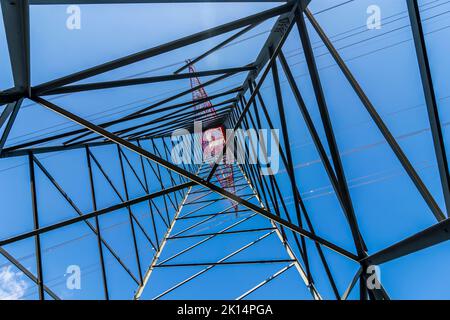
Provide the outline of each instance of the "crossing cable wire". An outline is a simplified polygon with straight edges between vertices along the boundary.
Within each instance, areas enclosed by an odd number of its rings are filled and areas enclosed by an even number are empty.
[[[411,39],[407,39],[378,49],[372,50],[364,54],[362,54],[346,60],[346,62],[354,60],[395,46],[401,44],[411,41]],[[20,140],[19,143],[30,141],[39,137],[46,136],[49,134],[58,132],[62,131],[66,129],[75,127],[77,125],[71,125],[66,127],[29,138],[28,139]],[[7,141],[13,141],[17,139],[25,136],[34,134],[36,132],[43,131],[59,126],[63,125],[70,122],[63,122],[63,123],[38,130],[19,136],[12,137]],[[110,114],[106,116],[102,116],[94,118],[93,120],[103,119],[110,116],[124,112],[128,110],[135,109],[146,105],[149,103],[142,103],[140,105]],[[352,44],[347,45],[338,49],[348,48],[379,36],[379,35],[367,39],[361,40]],[[427,18],[423,20],[431,19],[449,13],[450,11],[446,11]],[[450,25],[448,25],[441,28],[426,33],[427,35],[433,33],[447,29]],[[221,90],[230,88],[241,83],[235,83],[233,84],[211,92],[214,93]],[[136,102],[146,101],[146,99],[141,99],[133,102],[122,105],[116,108],[118,108],[132,104]],[[327,66],[320,68],[320,70],[335,66],[336,65],[332,64]],[[329,54],[328,52],[321,54],[317,55],[317,57],[325,56]],[[290,65],[294,66],[302,63],[306,61],[300,61]],[[274,85],[266,85],[261,88],[266,89],[271,87]],[[398,28],[393,31],[397,31],[404,28],[410,25]],[[298,53],[286,56],[291,57],[298,55]],[[102,111],[94,114],[106,113],[108,111]],[[240,75],[239,74],[234,75],[229,77],[230,78],[236,77]],[[176,92],[180,89],[174,89],[169,92]],[[381,35],[385,35],[392,32],[392,30]],[[114,109],[117,107],[108,109],[109,110]],[[297,78],[300,76],[296,76],[293,78]],[[90,119],[90,115],[86,117]],[[280,81],[283,83],[287,81]],[[445,4],[450,2],[449,0]],[[164,95],[165,93],[159,94]],[[46,143],[42,144],[45,145]]]
[[[88,120],[93,115],[108,113],[108,111],[123,107],[137,102],[146,101],[152,98],[181,90],[181,87],[157,95],[152,97],[142,99],[115,107],[104,110],[87,116]],[[127,76],[120,79],[127,79],[139,75],[147,74],[156,71],[172,67],[184,63],[184,61],[173,63],[146,71]],[[112,115],[139,108],[146,104],[142,104],[137,106],[125,109],[121,111],[113,113],[103,116],[91,119],[92,120],[104,119],[106,117],[112,116]],[[345,5],[355,0],[347,1],[338,5],[322,10],[316,14],[325,12],[340,6]],[[218,51],[223,49],[229,46],[235,45],[243,41],[247,41],[251,39],[250,37],[231,43],[218,50]],[[42,135],[50,134],[61,131],[66,129],[75,127],[77,125],[70,125],[70,126],[54,131]],[[63,123],[38,130],[38,131],[42,131],[69,123],[70,122],[63,122]],[[347,33],[352,30],[356,29],[360,29],[361,27],[356,28],[342,32],[336,35],[329,37],[332,38]],[[21,137],[32,134],[37,131],[19,136],[12,137],[8,140],[12,141]],[[431,8],[425,9],[423,11],[429,10],[441,6],[450,2],[450,1],[446,1]],[[422,5],[421,7],[423,7],[441,0],[434,0],[430,2]],[[384,18],[385,19],[404,13],[405,12],[400,12],[400,13],[392,15],[388,17]],[[22,142],[29,141],[40,136],[34,136],[36,137],[21,141]],[[22,107],[23,108],[29,107],[35,104],[27,104]],[[64,95],[58,96],[51,99],[52,100],[59,97],[69,95],[71,94],[66,94]],[[288,54],[295,50],[286,52],[288,57],[292,57]],[[230,77],[230,78],[235,77],[240,75],[237,74]],[[271,30],[265,32],[258,35],[260,35],[270,31]],[[316,42],[319,43],[320,41]]]
[[[374,173],[348,180],[349,185],[349,189],[355,189],[363,186],[368,185],[379,182],[388,180],[392,178],[404,175],[404,171],[403,173],[402,170],[388,170]],[[302,195],[304,195],[304,200],[311,200],[317,198],[321,198],[329,195],[334,194],[334,190],[326,191],[326,189],[331,189],[331,185],[327,185],[329,186],[324,186],[314,189],[303,192]],[[425,161],[419,165],[416,165],[417,168],[422,170],[431,168],[436,166],[430,161]],[[292,204],[292,196],[283,197],[284,200],[291,200],[285,204],[287,205]],[[323,190],[325,190],[320,193],[316,194],[311,194]],[[368,178],[372,178],[365,181],[363,180]]]
[[[408,39],[395,44],[384,47],[376,50],[370,51],[364,54],[346,60],[347,62],[365,56],[369,55],[375,52],[379,52],[380,51],[405,42],[411,41],[411,39]],[[50,132],[20,141],[20,143],[24,142],[31,141],[37,137],[44,136],[53,133],[59,132],[66,129],[76,126],[77,125],[70,125],[70,126]],[[65,122],[57,125],[52,126],[43,129],[19,136],[11,137],[8,141],[16,139],[25,136],[30,135],[36,132],[45,130],[69,123],[70,122]],[[3,169],[0,170],[0,173],[9,170],[25,165],[27,164],[25,163],[20,164]],[[439,29],[428,32],[427,34],[429,34],[440,31],[449,27],[450,27],[450,24]],[[266,89],[271,87],[274,85],[267,85],[261,88]],[[325,66],[319,70],[335,66],[334,65]],[[129,110],[134,108],[130,108],[119,112],[118,113]],[[175,89],[170,91],[173,92],[177,91],[180,89]],[[105,116],[103,116],[95,119],[100,119],[105,118]],[[299,75],[293,78],[297,78],[305,75]],[[449,3],[450,1],[448,1],[440,5]],[[134,103],[135,102],[124,104],[127,105]],[[280,82],[283,83],[287,81],[285,80]],[[301,62],[293,64],[295,65],[301,63]],[[138,101],[143,101],[146,99],[142,99]],[[435,1],[429,2],[431,3],[437,2]],[[236,76],[236,75],[229,77],[231,78]],[[218,90],[224,90],[222,88]],[[105,113],[103,111],[99,113]],[[432,7],[434,8],[439,5]],[[227,87],[232,87],[232,85]],[[159,95],[166,94],[163,93]],[[240,83],[236,83],[235,85]]]
[[[14,141],[14,140],[24,136],[31,135],[36,132],[43,131],[59,126],[69,123],[70,122],[63,122],[63,123],[45,128],[23,135],[9,138],[9,141]],[[102,114],[107,112],[113,109],[120,108],[123,106],[127,106],[134,103],[143,101],[147,101],[147,97],[139,100],[116,107],[106,109],[106,110],[92,114],[93,115]],[[98,117],[91,120],[96,120],[111,116],[115,114],[121,113],[129,110],[138,108],[147,104],[144,103],[137,106],[113,113],[109,115]],[[24,142],[29,141],[38,137],[61,131],[71,127],[75,127],[77,125],[71,125],[67,127],[30,138],[20,142]],[[160,67],[147,71],[136,74],[137,75],[143,74],[170,67],[171,66],[179,64],[180,63],[174,63],[166,66]],[[423,10],[424,11],[436,8],[437,7],[449,3],[449,1],[443,3],[427,9]],[[438,1],[440,0],[435,0],[423,5],[424,6]],[[397,14],[390,16],[385,19],[404,13],[402,12]],[[180,89],[169,90],[168,92],[174,92]],[[287,51],[288,57],[293,56],[288,54],[292,51],[291,51]],[[134,75],[123,78],[125,79],[135,76]],[[350,31],[346,31],[339,34],[344,34]],[[237,74],[229,78],[235,77],[240,75]],[[161,96],[167,93],[162,93],[158,95]],[[90,114],[87,118],[90,118]],[[25,106],[30,106],[29,104]],[[358,27],[357,29],[362,28]],[[293,51],[296,51],[295,48]],[[325,12],[324,10],[321,12]],[[368,31],[367,29],[364,31]],[[343,39],[339,39],[338,41]],[[367,39],[370,40],[371,38]],[[352,44],[348,45],[351,46]]]

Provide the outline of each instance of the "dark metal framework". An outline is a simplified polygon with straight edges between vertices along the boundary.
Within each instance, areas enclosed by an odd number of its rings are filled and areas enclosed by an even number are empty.
[[[33,230],[5,238],[0,238],[0,254],[21,271],[37,286],[40,299],[60,299],[45,279],[41,239],[45,234],[76,224],[85,224],[96,237],[105,300],[111,298],[107,274],[106,255],[117,262],[136,285],[134,299],[140,299],[155,269],[203,266],[201,270],[154,297],[160,299],[217,266],[271,263],[284,265],[280,270],[240,295],[238,299],[244,298],[294,267],[314,299],[323,299],[315,284],[315,274],[310,265],[311,250],[315,249],[336,299],[346,299],[359,281],[360,299],[390,299],[384,288],[371,290],[366,287],[367,267],[384,263],[448,240],[450,223],[364,91],[309,9],[309,0],[283,1],[274,8],[234,21],[35,86],[30,83],[29,5],[54,4],[163,3],[168,1],[15,0],[2,0],[1,4],[15,87],[0,92],[0,105],[4,105],[0,118],[1,137],[0,158],[24,157],[28,160],[32,206]],[[328,109],[306,24],[305,17],[319,36],[435,217],[437,224],[378,252],[369,253],[359,228]],[[199,86],[205,87],[242,72],[248,73],[243,85],[209,96],[217,110],[216,116],[201,116],[192,106],[203,101],[189,101],[173,104],[174,100],[187,96],[197,88],[191,88],[129,114],[106,122],[95,124],[49,101],[45,96],[111,88],[124,88],[128,86],[189,78],[193,74],[185,73],[186,65],[168,75],[82,84],[73,83],[216,36],[241,29],[191,62],[197,62],[238,38],[262,22],[273,17],[277,19],[262,49],[253,64],[225,69],[198,71],[195,76],[215,76]],[[294,199],[294,212],[288,209],[277,176],[259,175],[261,165],[246,163],[235,166],[236,195],[219,187],[213,176],[218,166],[187,165],[177,166],[170,162],[170,133],[176,129],[192,130],[194,120],[202,120],[207,128],[223,124],[233,129],[274,129],[269,110],[277,110],[282,136],[281,160],[288,173],[290,190]],[[307,127],[346,219],[354,242],[355,254],[316,234],[298,187],[301,182],[295,177],[290,142],[292,138],[287,124],[279,77],[281,71],[285,75],[300,112]],[[407,0],[412,30],[447,213],[450,208],[450,184],[447,158],[417,0]],[[25,98],[78,124],[82,128],[19,144],[4,146]],[[92,208],[90,212],[82,211],[45,166],[39,159],[40,155],[71,151],[84,152],[89,181]],[[324,131],[329,152],[321,139],[283,52],[283,45],[292,30],[299,33]],[[214,239],[239,234],[259,234],[264,233],[251,242],[217,261],[179,263],[170,261]],[[48,225],[41,225],[36,171],[42,172],[77,215]],[[99,218],[121,210],[126,209],[132,242],[131,252],[137,268],[132,270],[106,239]],[[285,259],[255,260],[230,260],[233,256],[275,234],[288,255]],[[323,250],[332,250],[359,265],[359,269],[344,292],[340,291]],[[239,204],[239,214],[248,214],[222,230],[192,234],[186,232],[220,217],[236,214],[231,206],[218,212],[206,212],[224,198]],[[32,273],[3,247],[31,238],[35,247],[36,274]],[[118,160],[122,186],[117,186],[95,154],[98,148],[109,148]],[[99,191],[95,183],[96,176],[102,176],[117,197],[118,202],[109,206],[99,206]],[[181,239],[201,239],[161,262],[160,256],[167,243]],[[267,105],[260,91],[267,75],[271,75],[276,95],[276,105]],[[152,259],[149,265],[143,265],[136,233],[140,234],[151,250]],[[259,227],[238,229],[234,227],[257,216],[263,216],[268,223]],[[128,184],[130,177],[137,180],[143,191],[143,196],[130,197]],[[150,224],[145,226],[135,207],[146,202]],[[174,234],[175,223],[185,223],[186,228]],[[169,2],[232,2],[228,1],[180,1]],[[131,154],[139,159],[138,164],[132,162]],[[190,205],[197,205],[196,209],[186,212]],[[245,141],[238,137],[238,144],[245,145]],[[255,152],[255,145],[248,152]],[[315,247],[306,246],[310,241]]]

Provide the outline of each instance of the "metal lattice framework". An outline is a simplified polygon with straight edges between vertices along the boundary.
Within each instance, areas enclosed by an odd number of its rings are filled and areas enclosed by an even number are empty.
[[[155,294],[153,299],[163,298],[218,266],[273,264],[282,266],[277,271],[236,296],[240,299],[245,298],[292,268],[296,270],[298,279],[306,285],[313,299],[323,299],[315,284],[317,276],[310,264],[311,251],[315,250],[336,299],[346,299],[359,282],[361,299],[390,299],[384,288],[369,290],[366,286],[369,265],[379,265],[448,240],[450,223],[357,80],[308,8],[309,0],[284,1],[274,8],[209,29],[35,86],[30,83],[30,57],[29,6],[53,4],[84,4],[194,2],[226,2],[230,1],[72,0],[2,0],[1,5],[15,87],[0,92],[0,105],[4,106],[0,118],[0,155],[2,159],[19,157],[27,159],[33,224],[32,230],[9,236],[0,235],[0,254],[37,286],[39,299],[60,299],[46,276],[45,251],[41,241],[46,235],[66,230],[75,225],[83,225],[96,240],[104,298],[111,299],[108,261],[114,261],[135,286],[134,298],[138,300],[152,283],[153,273],[160,269],[180,269],[194,267],[201,269]],[[326,100],[305,21],[310,23],[360,100],[436,219],[436,224],[378,252],[368,252],[363,235],[359,229]],[[206,128],[224,127],[236,129],[275,129],[270,114],[275,109],[281,128],[281,160],[288,173],[290,190],[295,201],[290,208],[285,202],[277,175],[260,175],[261,164],[233,165],[235,192],[224,189],[215,176],[221,165],[176,165],[170,162],[171,132],[176,129],[193,130],[193,120],[202,120]],[[302,117],[298,119],[306,124],[351,232],[355,253],[349,251],[317,234],[298,188],[301,183],[295,176],[290,142],[293,138],[287,123],[279,75],[282,71],[285,75]],[[94,123],[53,102],[45,96],[117,88],[125,91],[129,86],[196,78],[214,76],[170,97],[107,122]],[[450,207],[449,170],[417,0],[405,0],[407,4],[440,177],[447,213]],[[78,84],[74,83],[226,33],[238,31],[173,73],[167,75]],[[276,21],[263,47],[252,64],[224,69],[184,72],[192,65],[235,40],[261,23],[273,17]],[[30,100],[39,106],[70,120],[81,128],[18,144],[5,146],[17,116],[25,100]],[[85,186],[91,195],[91,210],[82,209],[43,162],[41,157],[61,152],[82,154],[85,164],[79,173],[89,175],[89,185]],[[321,139],[283,52],[283,44],[293,31],[299,34],[323,127],[329,152]],[[40,197],[36,174],[43,175],[72,209],[73,215],[53,223],[41,224],[39,207]],[[121,210],[131,238],[129,250],[136,267],[130,267],[104,235],[105,231],[99,220]],[[251,234],[258,237],[218,259],[204,262],[200,259],[190,262],[176,260],[215,240],[226,242],[228,237]],[[331,250],[360,267],[345,289],[339,288],[324,252]],[[192,93],[213,84],[219,84],[229,77],[239,73],[249,73],[242,85],[206,97],[188,98]],[[27,240],[33,241],[36,270],[31,272],[20,262],[20,258],[8,252],[8,246]],[[275,255],[269,259],[247,258],[245,254],[254,245],[273,238],[284,251],[284,256]],[[96,154],[100,150],[107,150],[110,159],[114,158],[122,180],[119,187]],[[274,86],[276,105],[267,104],[260,90],[269,75]],[[115,203],[109,205],[99,204],[103,192],[96,184],[100,178],[116,196]],[[173,241],[188,241],[178,251],[163,259],[164,248]],[[129,196],[130,179],[137,180],[143,194],[137,197]],[[209,225],[214,231],[189,234],[188,230]],[[216,112],[206,112],[197,105],[213,104]],[[248,227],[236,228],[249,220],[259,218],[258,222]],[[146,221],[136,208],[146,203]],[[224,209],[210,211],[219,202],[224,204]],[[224,218],[222,230],[213,224]],[[151,259],[143,261],[143,254],[151,254]],[[172,103],[179,98],[186,98],[186,102]],[[182,225],[182,230],[175,232],[175,225]],[[234,205],[241,214],[234,215]],[[198,208],[189,210],[190,204]]]

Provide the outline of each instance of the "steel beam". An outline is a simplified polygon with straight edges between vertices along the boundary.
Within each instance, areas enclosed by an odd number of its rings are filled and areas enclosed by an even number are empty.
[[[134,217],[130,207],[127,207],[128,215],[134,250],[136,263],[138,271],[140,283],[141,285],[143,281],[143,277],[139,252],[136,235],[134,223],[133,218],[138,223],[137,218]],[[125,195],[125,200],[121,199],[122,202],[129,201],[128,187],[125,173],[122,156],[121,147],[117,144],[117,151],[119,159],[120,167]],[[149,241],[153,247],[155,247],[150,238],[148,237]]]
[[[208,262],[186,263],[182,263],[158,265],[155,266],[155,268],[176,267],[182,267],[205,266],[209,266],[226,265],[230,265],[253,264],[259,264],[276,263],[293,262],[296,260],[288,259],[274,259],[272,260],[260,260],[238,261],[234,261],[212,262]]]
[[[362,272],[363,268],[361,267],[360,267],[347,288],[343,294],[341,298],[341,300],[346,300],[353,289],[357,282],[361,277]]]
[[[420,232],[397,243],[389,247],[369,256],[361,261],[363,261],[369,265],[377,265],[394,260],[412,253],[419,251],[446,241],[450,240],[450,219],[446,219]]]
[[[18,113],[23,100],[21,99],[20,99],[14,103],[8,104],[2,115],[2,118],[5,113],[9,113],[10,109],[11,111],[8,121],[3,132],[1,137],[0,138],[0,155],[2,154],[3,150],[3,148],[8,138],[10,132],[14,123]],[[1,130],[1,125],[0,128]]]
[[[306,25],[304,19],[303,13],[297,11],[295,17],[308,68],[320,114],[327,140],[336,175],[339,190],[339,194],[344,205],[344,212],[346,216],[358,254],[362,258],[367,250],[362,237],[360,233],[347,183],[345,174],[341,160],[339,150],[332,125],[319,74]]]
[[[269,36],[258,55],[256,59],[254,64],[257,69],[249,73],[247,77],[243,83],[243,93],[238,95],[242,96],[249,88],[249,83],[251,83],[257,79],[261,70],[269,61],[271,56],[269,51],[269,47],[276,48],[282,40],[283,36],[287,29],[294,19],[295,10],[290,10],[292,11],[287,11],[279,17],[272,28]],[[292,1],[297,4],[298,8],[302,11],[308,6],[311,0],[301,0],[297,1]]]
[[[98,216],[95,216],[95,224],[97,236],[97,243],[99,251],[99,257],[101,267],[102,279],[103,286],[105,298],[107,300],[109,300],[108,282],[107,281],[105,261],[103,253],[103,249],[100,224]],[[95,189],[93,173],[89,148],[87,145],[85,148],[85,152],[88,170],[89,176],[89,183],[91,195],[93,210],[97,212],[97,203]]]
[[[9,117],[10,115],[13,111],[16,104],[17,103],[10,103],[6,106],[5,106],[0,116],[0,129],[1,129],[6,121]]]
[[[416,50],[416,54],[420,72],[422,85],[428,113],[435,153],[439,171],[441,184],[446,208],[447,216],[450,216],[450,177],[444,140],[438,108],[436,95],[434,89],[430,66],[426,46],[421,19],[419,6],[417,0],[407,0],[408,9],[412,32]]]
[[[24,92],[28,92],[30,87],[30,50],[29,27],[29,9],[28,0],[12,0],[8,1],[1,1],[1,5],[7,41],[15,88]]]
[[[8,103],[16,102],[18,100],[27,96],[27,94],[23,91],[21,91],[15,88],[11,88],[3,91],[0,91],[0,105],[2,105]]]
[[[284,273],[285,272],[289,270],[290,268],[294,266],[294,263],[292,263],[284,267],[269,277],[252,288],[248,290],[244,293],[235,299],[237,300],[241,300],[257,290]]]
[[[276,60],[278,54],[281,50],[294,24],[294,19],[288,21],[286,25],[283,26],[282,30],[278,30],[277,34],[279,37],[277,45],[273,51],[268,52],[270,56],[268,59],[267,65],[258,82],[254,89],[254,91],[249,99],[235,123],[232,133],[226,142],[222,151],[222,158],[229,146],[230,141],[234,140],[234,134],[235,130],[239,128],[246,115],[246,114],[256,97],[265,79],[269,73]],[[213,176],[219,164],[216,162],[210,172],[208,176],[207,181],[209,181]],[[297,5],[295,5],[291,11],[292,15],[297,9]],[[245,86],[249,84],[244,83],[243,87],[244,89],[242,92],[246,92]],[[252,81],[250,79],[246,81]]]
[[[250,65],[250,66],[238,67],[221,69],[202,71],[192,73],[174,74],[157,76],[138,78],[127,79],[111,81],[89,83],[85,84],[69,85],[45,91],[37,91],[33,90],[33,94],[42,96],[49,95],[62,94],[87,91],[113,88],[129,86],[163,82],[187,79],[193,77],[201,77],[231,73],[232,74],[256,69]]]
[[[284,108],[284,103],[279,79],[277,62],[275,62],[272,67],[272,78],[274,85],[279,117],[281,126],[283,139],[287,161],[286,170],[287,168],[292,193],[294,200],[294,206],[297,220],[297,224],[301,227],[303,227],[300,207],[299,202],[300,202],[299,195],[297,192],[297,185],[290,145],[290,140],[289,131],[287,125],[286,116]],[[301,237],[302,257],[307,271],[308,283],[312,283],[306,244],[304,237]],[[268,50],[272,53],[272,49]]]
[[[37,199],[37,190],[36,186],[34,164],[33,157],[32,153],[29,153],[28,160],[30,180],[30,188],[33,217],[33,231],[37,231],[40,227],[39,222],[38,206]],[[40,239],[40,235],[36,234],[34,237],[36,262],[37,278],[38,292],[40,300],[45,300],[44,289],[44,284],[42,264],[42,249]]]
[[[29,0],[30,4],[35,5],[68,5],[75,4],[79,5],[92,4],[141,4],[164,3],[170,4],[175,3],[244,3],[267,2],[287,2],[287,0]]]

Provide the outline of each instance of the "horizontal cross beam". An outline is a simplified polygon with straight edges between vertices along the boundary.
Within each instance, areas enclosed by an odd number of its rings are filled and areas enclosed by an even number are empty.
[[[118,80],[83,84],[66,86],[60,87],[45,91],[37,91],[32,93],[36,95],[47,95],[62,94],[95,90],[105,89],[128,86],[170,81],[184,79],[188,79],[192,77],[201,77],[224,74],[227,73],[235,73],[253,70],[256,68],[250,65],[250,66],[220,69],[196,72],[192,73],[174,74],[157,76],[138,78]]]
[[[363,261],[370,265],[378,265],[393,260],[438,244],[442,242],[450,240],[450,219],[446,219],[414,235],[403,240],[364,259]]]

